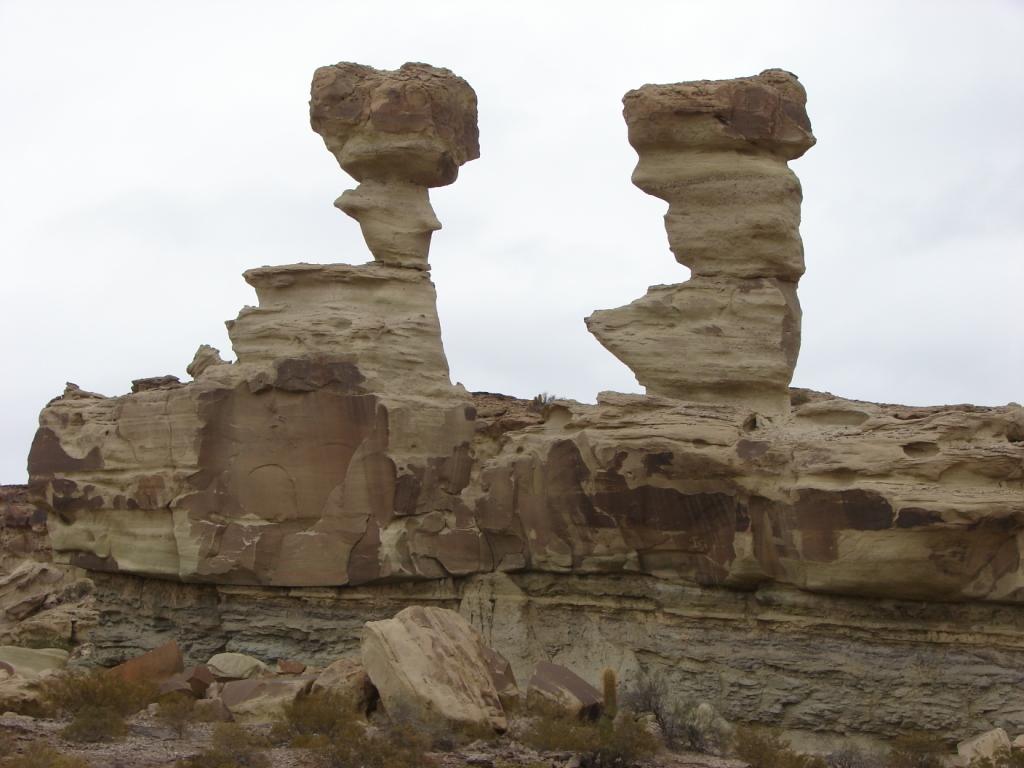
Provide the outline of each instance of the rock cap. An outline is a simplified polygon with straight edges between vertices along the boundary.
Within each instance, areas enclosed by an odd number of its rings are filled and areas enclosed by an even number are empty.
[[[714,81],[704,80],[657,85],[648,84],[629,92],[622,98],[630,143],[635,149],[661,147],[742,148],[754,145],[790,160],[801,156],[816,143],[806,111],[806,93],[796,75],[781,69],[767,69],[756,76]]]
[[[343,169],[360,182],[369,179],[381,181],[400,180],[431,187],[444,186],[456,181],[459,166],[480,156],[476,93],[469,84],[449,70],[421,63],[405,63],[397,70],[379,70],[358,63],[342,62],[317,69],[312,82],[310,108],[311,127],[320,135]]]

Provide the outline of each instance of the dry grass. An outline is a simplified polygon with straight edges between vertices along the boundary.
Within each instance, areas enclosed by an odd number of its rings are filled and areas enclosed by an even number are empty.
[[[655,755],[660,746],[656,738],[628,711],[620,712],[616,718],[604,717],[592,722],[567,716],[564,712],[544,707],[534,712],[533,722],[523,735],[522,742],[534,749],[545,752],[571,752],[579,755],[582,768],[627,768]]]
[[[44,685],[42,699],[44,713],[51,716],[69,716],[72,721],[61,734],[69,740],[87,742],[108,741],[123,738],[127,732],[124,718],[142,709],[155,698],[156,688],[149,684],[128,682],[106,670],[95,670],[87,672],[73,672],[48,679]]]
[[[195,710],[195,700],[190,696],[181,692],[168,695],[162,698],[159,703],[156,716],[159,721],[173,730],[179,738],[183,737],[192,723],[196,721]]]
[[[198,755],[178,762],[179,768],[270,768],[270,761],[264,751],[267,742],[236,724],[220,723],[215,728],[211,747]]]
[[[343,731],[336,733],[317,749],[314,754],[317,768],[432,768],[435,764],[428,753],[430,746],[430,736],[423,731],[407,725],[393,725],[372,733],[355,722],[350,722]]]
[[[0,760],[0,768],[90,768],[89,764],[81,758],[65,755],[48,746],[41,743],[36,743],[28,746],[22,755],[10,756]]]
[[[888,757],[887,764],[890,768],[942,768],[944,764],[943,756],[947,753],[947,746],[933,735],[926,733],[918,733],[900,737],[894,742],[893,748]]]
[[[294,747],[305,747],[310,748],[321,746],[334,736],[344,733],[359,716],[355,704],[332,692],[322,691],[303,696],[284,706],[281,718],[274,724],[271,737],[275,743],[286,743]]]
[[[755,768],[827,768],[827,764],[821,757],[801,754],[792,749],[787,739],[776,730],[765,728],[748,727],[739,729],[736,734],[735,747],[738,757]]]

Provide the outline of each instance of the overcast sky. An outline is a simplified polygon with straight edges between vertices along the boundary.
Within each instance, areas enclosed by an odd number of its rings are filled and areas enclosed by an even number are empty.
[[[127,392],[132,378],[183,372],[199,343],[210,343],[232,357],[223,323],[256,297],[240,276],[246,267],[303,262],[362,262],[370,258],[355,223],[331,205],[351,185],[307,123],[308,84],[315,67],[347,59],[389,69],[411,60],[449,67],[472,84],[480,102],[481,159],[464,166],[455,185],[431,193],[443,230],[435,234],[430,255],[452,378],[468,387],[529,397],[542,391],[592,402],[598,390],[641,391],[631,373],[588,335],[582,319],[594,309],[626,305],[652,285],[687,279],[669,251],[661,219],[666,205],[629,184],[636,156],[627,143],[620,99],[639,84],[750,75],[773,66],[794,71],[805,85],[817,146],[792,165],[804,185],[803,231],[808,271],[799,288],[804,311],[803,346],[794,384],[863,399],[916,404],[1024,401],[1024,2],[1002,2],[553,2],[142,2],[0,0],[0,350],[0,482],[25,482],[25,460],[41,407],[69,382],[110,395]]]

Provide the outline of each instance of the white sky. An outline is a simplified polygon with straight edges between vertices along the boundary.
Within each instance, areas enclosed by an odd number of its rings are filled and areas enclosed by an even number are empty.
[[[626,90],[648,83],[744,76],[775,66],[797,72],[809,93],[808,109],[819,144],[792,165],[804,184],[803,232],[809,270],[800,285],[805,338],[794,384],[858,398],[911,404],[1024,401],[1024,293],[1024,2],[968,2],[529,2],[141,2],[0,0],[0,350],[0,482],[25,482],[25,460],[41,407],[69,381],[109,395],[127,392],[132,378],[183,372],[200,342],[231,353],[223,323],[256,297],[239,275],[246,267],[297,262],[363,262],[369,258],[356,223],[332,207],[335,197],[352,184],[307,125],[308,86],[314,67],[346,59],[391,69],[410,59],[448,67],[471,82],[479,97],[482,156],[463,168],[458,182],[431,195],[444,229],[434,236],[431,258],[451,375],[469,388],[530,397],[541,390],[590,402],[599,390],[640,391],[631,373],[589,336],[581,319],[595,309],[626,305],[653,284],[683,281],[688,274],[669,253],[661,219],[666,205],[629,184],[635,155],[627,143],[620,99]]]

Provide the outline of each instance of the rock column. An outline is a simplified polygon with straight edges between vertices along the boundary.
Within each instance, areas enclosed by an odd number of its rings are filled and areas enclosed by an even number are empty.
[[[646,86],[627,93],[623,100],[629,140],[640,156],[632,180],[641,189],[670,203],[665,219],[670,247],[678,261],[692,270],[688,283],[651,287],[646,296],[625,307],[594,312],[586,321],[589,329],[607,349],[629,366],[650,394],[702,402],[743,404],[767,413],[788,409],[788,389],[799,351],[801,314],[796,289],[805,266],[799,230],[801,191],[798,179],[786,165],[816,143],[804,107],[807,95],[795,76],[781,70],[768,70],[753,78]]]

